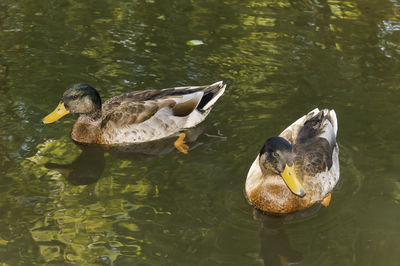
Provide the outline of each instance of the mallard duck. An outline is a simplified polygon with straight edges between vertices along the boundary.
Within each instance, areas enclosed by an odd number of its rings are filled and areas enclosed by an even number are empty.
[[[224,92],[226,85],[221,81],[207,86],[198,86],[180,87],[157,90],[136,91],[116,96],[102,103],[99,93],[93,88],[86,84],[76,84],[71,86],[65,91],[59,104],[54,111],[43,119],[44,124],[52,123],[69,113],[76,113],[80,115],[72,127],[71,136],[75,142],[89,144],[112,144],[143,143],[176,135],[182,130],[193,127],[204,120],[211,110],[213,105]],[[175,144],[180,151],[186,153],[188,146],[183,142],[185,136],[182,132]]]
[[[339,150],[336,140],[338,126],[335,111],[326,109],[322,110],[316,109],[297,120],[282,132],[279,136],[270,138],[266,141],[249,171],[247,177],[245,187],[246,196],[251,204],[258,209],[265,212],[281,214],[294,212],[311,206],[316,203],[321,203],[325,206],[329,206],[332,191],[339,179]]]

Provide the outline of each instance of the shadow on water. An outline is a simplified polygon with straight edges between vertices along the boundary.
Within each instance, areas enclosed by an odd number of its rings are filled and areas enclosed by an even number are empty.
[[[97,182],[98,178],[99,180],[105,168],[105,162],[104,153],[102,149],[98,148],[82,147],[82,153],[76,158],[74,162],[68,164],[46,163],[45,167],[50,170],[55,170],[59,172],[73,185],[86,185]]]
[[[285,228],[285,223],[290,222],[300,222],[312,217],[321,209],[322,204],[315,204],[309,208],[292,214],[282,215],[278,216],[262,212],[256,209],[253,210],[253,219],[259,222],[260,257],[263,259],[265,266],[287,265],[302,263],[304,259],[302,253],[293,248]]]
[[[75,144],[81,149],[81,153],[72,163],[66,164],[61,164],[49,162],[45,164],[45,167],[50,170],[55,170],[62,174],[71,185],[87,185],[97,182],[101,177],[106,165],[105,154],[106,152],[110,153],[113,157],[120,159],[132,161],[140,161],[173,152],[176,150],[173,144],[175,137],[171,137],[150,142],[137,144],[110,146],[87,145]],[[204,125],[200,125],[200,126],[186,130],[185,142],[190,146],[189,151],[194,149],[202,143],[195,143],[198,138],[204,131],[205,127]]]

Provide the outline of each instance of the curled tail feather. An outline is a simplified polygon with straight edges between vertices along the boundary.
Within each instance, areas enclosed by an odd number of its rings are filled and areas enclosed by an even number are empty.
[[[225,90],[226,86],[222,81],[221,81],[214,83],[204,90],[204,94],[200,102],[196,108],[200,111],[204,111],[208,109],[213,106],[216,101],[221,97]]]

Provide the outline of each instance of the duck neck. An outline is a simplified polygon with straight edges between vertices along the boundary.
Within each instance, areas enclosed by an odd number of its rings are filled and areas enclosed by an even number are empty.
[[[81,114],[79,118],[82,118],[82,120],[87,121],[90,123],[94,123],[102,120],[102,114],[101,109],[99,109],[91,113],[87,114]]]
[[[265,153],[264,153],[260,155],[259,162],[259,166],[261,170],[262,174],[263,177],[267,177],[271,176],[280,175],[274,169],[273,165],[272,164],[268,162],[268,155]]]
[[[77,142],[90,144],[91,143],[99,143],[100,135],[101,131],[100,129],[102,118],[102,114],[100,110],[87,114],[81,114],[77,120],[74,124],[72,128],[71,135],[72,139]]]

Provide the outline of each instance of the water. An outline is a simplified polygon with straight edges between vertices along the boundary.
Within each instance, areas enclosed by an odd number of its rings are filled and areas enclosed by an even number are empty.
[[[400,101],[400,1],[188,1],[49,1],[41,2],[4,0],[0,4],[0,200],[0,262],[9,265],[49,264],[116,265],[279,265],[295,261],[302,265],[398,265],[400,240],[400,168],[399,113]],[[163,142],[140,153],[82,149],[70,140],[69,135],[75,116],[69,115],[56,124],[42,125],[39,121],[55,107],[66,87],[76,82],[85,82],[99,89],[103,100],[124,92],[144,89],[209,84],[219,80],[227,81],[228,87],[205,122],[194,131],[189,154],[184,156]],[[284,219],[273,219],[254,212],[244,197],[244,184],[247,172],[263,142],[269,137],[279,134],[289,123],[316,107],[335,108],[339,121],[341,177],[328,208],[315,208]],[[191,40],[202,40],[204,45],[190,46],[185,43]]]

